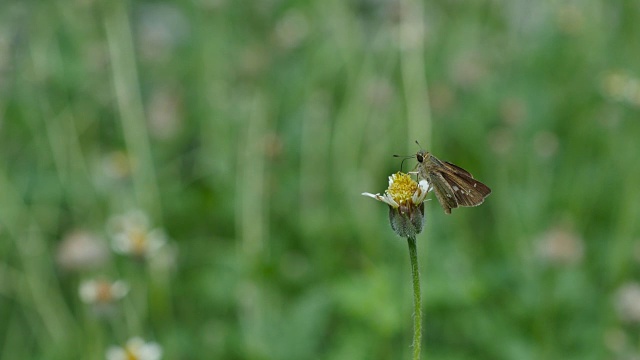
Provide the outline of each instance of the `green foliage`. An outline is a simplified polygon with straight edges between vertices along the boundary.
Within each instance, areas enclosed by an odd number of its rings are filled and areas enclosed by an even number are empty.
[[[70,2],[0,2],[0,245],[0,359],[104,359],[107,348],[137,335],[161,344],[166,359],[409,359],[412,331],[411,282],[406,243],[390,230],[386,207],[359,194],[382,191],[401,163],[390,155],[416,153],[415,139],[440,158],[461,165],[494,190],[481,207],[457,209],[445,216],[434,197],[426,205],[426,227],[418,239],[423,295],[424,359],[624,359],[639,355],[637,315],[621,304],[623,284],[633,284],[640,273],[639,137],[640,133],[640,3],[636,1],[531,2],[487,1],[273,1],[237,2],[217,0],[151,2],[82,0]],[[105,244],[111,242],[110,219],[133,209],[143,210],[152,226],[168,234],[167,252],[143,261],[112,253],[105,262],[70,271],[60,259],[61,245],[75,230],[87,231]],[[103,315],[77,297],[80,283],[91,278],[122,279],[130,285],[128,294]]]

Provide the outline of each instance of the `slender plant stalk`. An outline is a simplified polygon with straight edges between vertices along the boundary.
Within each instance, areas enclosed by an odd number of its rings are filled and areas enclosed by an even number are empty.
[[[421,344],[421,337],[422,333],[421,324],[422,319],[421,306],[421,299],[420,282],[418,262],[416,245],[416,241],[415,237],[407,237],[409,249],[409,251],[412,273],[414,300],[414,325],[413,348],[413,360],[420,360]]]

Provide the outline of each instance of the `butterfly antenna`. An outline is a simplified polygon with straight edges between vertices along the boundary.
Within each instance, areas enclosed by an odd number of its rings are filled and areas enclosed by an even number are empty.
[[[403,165],[406,160],[410,158],[411,157],[405,157],[401,162],[401,167],[400,171],[403,172],[404,172],[403,169]]]
[[[402,162],[401,163],[401,167],[400,171],[403,172],[403,166],[404,162],[408,159],[414,158],[414,156],[412,155],[406,155],[406,156],[394,154],[393,157],[396,157],[403,158]]]

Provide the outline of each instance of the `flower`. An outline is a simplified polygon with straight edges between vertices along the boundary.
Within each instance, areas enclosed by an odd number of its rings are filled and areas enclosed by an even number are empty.
[[[95,269],[100,267],[108,261],[109,254],[107,245],[100,238],[89,232],[82,230],[76,230],[66,235],[62,241],[58,246],[56,259],[59,266],[67,270],[73,270],[77,271]]]
[[[123,151],[116,150],[104,155],[101,161],[101,166],[103,174],[110,179],[115,180],[122,180],[129,177],[134,169],[136,164],[133,158]]]
[[[157,360],[161,358],[162,354],[162,349],[157,343],[151,342],[146,342],[141,338],[135,337],[130,339],[129,339],[124,347],[113,346],[108,349],[106,355],[106,360]]]
[[[79,290],[80,299],[87,304],[109,304],[123,298],[129,292],[129,287],[126,282],[119,280],[114,282],[110,282],[105,280],[90,280],[81,283]]]
[[[537,254],[543,260],[553,265],[560,266],[572,265],[581,262],[584,256],[584,249],[583,240],[580,235],[571,230],[571,226],[562,224],[555,226],[539,237],[537,241]]]
[[[309,32],[309,22],[306,16],[301,11],[291,10],[289,12],[285,13],[281,20],[276,24],[275,31],[275,38],[280,46],[286,49],[296,48],[307,36]]]
[[[109,225],[112,236],[112,247],[114,251],[121,254],[133,256],[140,259],[149,258],[157,253],[157,252],[167,241],[165,233],[160,229],[150,229],[148,218],[145,214],[139,211],[133,211],[124,215],[120,215],[115,217],[110,220]]]
[[[601,89],[605,96],[615,101],[626,103],[637,106],[640,106],[640,79],[631,75],[625,71],[611,71],[604,75],[601,82]]]
[[[168,140],[177,135],[182,125],[181,121],[185,117],[181,115],[183,108],[183,100],[179,88],[167,86],[154,89],[151,94],[148,104],[149,113],[148,118],[148,124],[151,135],[160,140]]]
[[[401,237],[414,237],[422,231],[424,220],[424,202],[427,194],[430,189],[428,182],[426,180],[422,180],[418,183],[407,174],[399,172],[389,176],[389,186],[383,195],[367,193],[362,193],[362,195],[368,196],[385,203],[389,206],[389,218],[392,229]]]
[[[629,282],[622,285],[615,293],[614,305],[619,316],[624,321],[630,323],[640,323],[640,283],[634,282]]]

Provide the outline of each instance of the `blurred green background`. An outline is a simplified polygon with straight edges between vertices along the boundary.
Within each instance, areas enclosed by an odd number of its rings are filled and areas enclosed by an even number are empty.
[[[0,8],[0,359],[103,359],[107,348],[137,335],[161,345],[165,359],[409,359],[412,330],[412,299],[407,244],[389,229],[386,206],[362,196],[362,192],[382,192],[401,162],[390,155],[416,153],[415,139],[438,157],[465,167],[494,191],[481,207],[458,209],[446,216],[432,194],[427,205],[427,225],[417,241],[422,275],[425,359],[637,359],[640,354],[640,185],[640,3],[636,1],[411,1],[407,0],[245,1],[75,1],[2,1]],[[169,239],[162,253],[142,261],[111,252],[110,219],[135,209],[145,212],[152,228],[163,229]],[[80,300],[78,286],[89,279],[125,280],[130,291],[104,312]],[[79,232],[99,246],[73,248]]]

